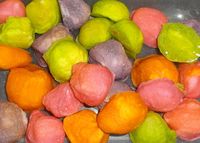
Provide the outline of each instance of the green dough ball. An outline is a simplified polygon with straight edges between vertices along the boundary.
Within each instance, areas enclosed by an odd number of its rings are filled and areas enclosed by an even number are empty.
[[[105,17],[111,19],[111,20],[116,22],[117,21],[124,19],[129,19],[129,11],[125,4],[119,1],[115,0],[99,0],[101,1],[97,1],[93,6],[92,13],[91,15],[95,17]]]
[[[109,20],[105,18],[95,18],[88,21],[81,27],[80,32],[78,36],[78,40],[80,44],[82,44],[85,48],[89,49],[96,45],[96,44],[109,40],[111,37],[111,33],[110,35],[109,29],[112,24],[113,23]]]
[[[133,143],[176,143],[176,135],[175,131],[171,130],[170,129],[162,118],[158,113],[153,112],[149,112],[144,122],[135,130],[130,133],[130,138]]]
[[[158,46],[160,50],[160,52],[170,60],[174,62],[192,62],[197,60],[200,55],[200,38],[196,32],[196,31],[192,29],[192,28],[180,23],[169,23],[164,25],[158,38]]]
[[[59,23],[60,19],[60,15],[59,6],[57,0],[32,0],[26,7],[26,11],[27,17],[31,20],[33,27],[34,28],[36,33],[41,34],[45,33],[46,32]]]
[[[70,79],[72,72],[72,66],[77,63],[82,62],[87,62],[88,60],[88,55],[87,51],[78,44],[68,38],[69,39],[64,39],[57,41],[51,45],[51,46],[43,56],[49,67],[51,73],[57,82],[64,82]]]
[[[131,57],[133,58],[137,57],[135,56],[140,53],[142,48],[143,42],[143,36],[141,30],[139,28],[133,21],[129,20],[122,20],[112,25],[110,29],[112,36],[122,43],[124,45],[126,53]]]
[[[2,24],[0,27],[0,44],[3,44],[11,46],[20,48],[24,48],[26,49],[30,47],[33,42],[35,38],[35,34],[30,21],[28,18],[24,17],[9,17],[6,23]]]

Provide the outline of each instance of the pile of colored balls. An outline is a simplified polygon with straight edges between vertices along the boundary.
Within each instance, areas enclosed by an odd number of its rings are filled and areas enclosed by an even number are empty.
[[[109,136],[129,134],[131,142],[136,143],[176,143],[177,137],[186,141],[193,141],[200,138],[200,96],[200,63],[198,59],[200,55],[200,22],[192,19],[178,23],[168,22],[168,17],[158,9],[147,7],[143,7],[133,10],[131,14],[123,2],[116,0],[97,0],[92,7],[82,0],[33,0],[26,5],[20,0],[5,0],[0,2],[0,71],[8,71],[5,88],[8,101],[0,101],[0,143],[11,143],[16,142],[24,138],[26,143],[64,143],[66,138],[70,143],[105,143],[109,141]],[[150,48],[158,48],[160,53],[138,58],[144,44]],[[133,82],[128,84],[129,79]]]

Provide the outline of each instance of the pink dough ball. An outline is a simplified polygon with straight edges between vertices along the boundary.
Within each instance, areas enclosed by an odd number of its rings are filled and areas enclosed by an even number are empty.
[[[152,8],[142,7],[144,8],[140,8],[132,12],[132,14],[131,19],[138,25],[142,32],[144,37],[144,43],[148,46],[153,48],[157,48],[157,39],[163,24],[167,23],[168,20],[166,16],[160,11],[156,9]]]
[[[72,88],[74,92],[76,98],[80,100],[82,102],[90,106],[96,106],[102,103],[107,95],[110,89],[114,78],[113,77],[112,73],[106,67],[99,65],[95,64],[79,63],[80,64],[76,64],[73,68],[73,73],[70,82]]]
[[[26,143],[64,143],[65,134],[64,131],[62,122],[58,119],[52,116],[48,116],[41,112],[37,110],[31,113],[27,130],[26,135]]]
[[[171,80],[167,79],[157,79],[155,80],[151,80],[143,83],[139,85],[137,91],[141,96],[143,100],[150,109],[154,111],[161,112],[166,112],[172,110],[182,102],[184,94],[183,96],[183,94],[176,86]]]
[[[182,139],[188,141],[193,141],[200,138],[200,103],[198,100],[192,99],[184,99],[184,100],[178,107],[173,110],[164,114],[164,118],[165,120],[172,129],[176,131],[177,135]]]
[[[69,84],[70,83],[63,83],[61,84],[60,84],[46,95],[43,99],[43,103],[47,110],[51,112],[54,116],[59,117],[69,116],[70,115],[79,111],[82,106],[83,106],[82,103],[80,103],[78,99],[75,98],[72,90]]]
[[[1,2],[0,3],[0,24],[5,22],[6,21],[8,17],[13,16],[21,17],[25,16],[25,4],[20,0],[5,0]]]

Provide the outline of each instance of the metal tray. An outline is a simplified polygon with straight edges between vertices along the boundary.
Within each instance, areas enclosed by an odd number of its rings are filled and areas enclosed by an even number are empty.
[[[120,0],[123,1],[129,8],[130,12],[135,9],[141,7],[151,7],[159,9],[167,15],[170,22],[176,22],[188,19],[192,19],[192,18],[200,20],[200,0]],[[2,100],[6,100],[5,87],[5,83],[7,76],[8,71],[1,71],[0,74],[0,99]],[[131,143],[128,135],[125,135],[121,136],[111,136],[109,142],[110,143]],[[143,48],[142,53],[137,56],[140,57],[144,57],[144,56],[149,54],[158,53],[158,50],[156,49],[149,48],[144,45]],[[188,142],[177,139],[177,143],[200,143],[200,139],[192,142]],[[91,5],[97,1],[98,0],[86,0],[87,3]],[[26,4],[31,0],[23,0]],[[22,140],[17,143],[24,143],[24,142],[23,138]],[[130,83],[130,81],[128,78],[127,82]]]

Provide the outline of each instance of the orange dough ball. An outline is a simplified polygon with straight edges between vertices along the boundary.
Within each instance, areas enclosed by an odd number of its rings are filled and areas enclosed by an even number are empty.
[[[186,97],[191,98],[199,98],[200,96],[200,87],[199,89],[200,81],[200,62],[195,62],[197,63],[184,64],[180,64],[178,69],[179,69],[180,78],[180,82],[184,85],[184,91],[186,95]]]
[[[20,67],[24,66],[30,63],[31,63],[32,59],[32,58],[28,51],[24,50],[20,48],[11,47],[3,45],[0,45],[0,69],[6,70],[9,69],[13,68]]]
[[[174,63],[166,59],[164,56],[160,55],[151,55],[140,59],[136,59],[133,66],[131,73],[131,78],[134,85],[137,86],[141,83],[145,81],[161,78],[167,78],[177,83],[179,79],[179,74],[177,69]]]
[[[126,134],[128,133],[139,126],[144,120],[146,116],[148,110],[147,107],[141,99],[139,94],[135,92],[131,91],[126,91],[128,92],[121,92],[111,97],[110,101],[107,103],[99,113],[97,117],[97,121],[98,125],[104,132],[112,134]]]
[[[64,119],[64,129],[67,136],[71,143],[107,143],[109,136],[109,135],[103,132],[98,126],[96,120],[96,113],[90,110],[83,110],[79,112],[69,116]]]
[[[6,85],[6,89],[8,100],[17,104],[18,106],[27,111],[31,111],[35,109],[39,109],[43,107],[42,104],[43,97],[53,88],[53,84],[52,79],[48,72],[45,71],[37,65],[31,64],[21,68],[17,68],[11,69],[7,79]]]

